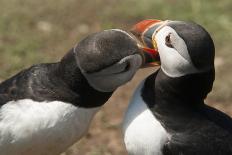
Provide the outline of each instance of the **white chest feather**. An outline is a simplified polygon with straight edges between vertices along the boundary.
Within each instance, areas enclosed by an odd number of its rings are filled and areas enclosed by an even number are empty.
[[[123,123],[124,142],[129,155],[162,155],[161,149],[165,142],[169,139],[169,135],[152,113],[144,102],[141,97],[141,89],[143,85],[143,83],[141,83],[139,87],[136,91],[125,115],[125,117]]]
[[[7,103],[1,107],[0,112],[0,154],[3,155],[57,155],[63,152],[70,146],[81,138],[87,131],[90,123],[94,115],[98,110],[100,108],[90,108],[86,109],[77,107],[67,103],[57,101],[49,102],[36,102],[32,100],[28,99],[13,101]]]

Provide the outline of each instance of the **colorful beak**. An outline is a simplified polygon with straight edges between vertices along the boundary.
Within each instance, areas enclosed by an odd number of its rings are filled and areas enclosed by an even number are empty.
[[[130,31],[134,36],[136,39],[138,43],[138,45],[142,52],[142,54],[144,58],[144,67],[151,66],[155,66],[160,65],[160,59],[159,57],[157,45],[154,37],[153,37],[156,32],[157,28],[161,27],[160,26],[163,22],[159,20],[156,20],[150,19],[148,20],[144,20],[134,25]]]

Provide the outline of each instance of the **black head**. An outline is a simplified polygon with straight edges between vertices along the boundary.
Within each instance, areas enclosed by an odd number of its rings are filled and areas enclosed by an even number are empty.
[[[140,53],[142,51],[138,48],[137,44],[131,36],[127,33],[121,30],[115,29],[111,29],[113,30],[108,30],[93,34],[87,37],[80,42],[75,49],[75,54],[77,63],[81,71],[88,81],[91,86],[100,91],[107,92],[114,90],[121,85],[129,81],[140,67],[142,63],[142,57]]]
[[[214,60],[215,50],[213,41],[211,37],[207,31],[201,26],[193,22],[173,21],[146,20],[137,24],[133,30],[134,34],[141,40],[145,47],[157,49],[159,53],[161,62],[161,67],[169,76],[174,77],[183,76],[189,74],[195,73],[206,72],[209,70],[214,69]]]
[[[169,26],[174,29],[179,36],[183,39],[187,47],[188,53],[192,62],[197,69],[202,70],[213,68],[215,68],[214,67],[215,47],[212,39],[208,32],[201,26],[195,23],[191,22],[174,21],[167,24],[167,26]]]
[[[81,41],[75,49],[77,58],[80,65],[82,69],[83,70],[87,73],[93,73],[97,72],[114,64],[118,62],[123,58],[130,55],[138,54],[139,50],[135,42],[126,32],[119,30],[107,30],[97,33],[93,34],[87,37]]]
[[[188,90],[196,91],[200,93],[198,96],[205,96],[211,91],[214,79],[215,74],[214,69],[214,62],[215,50],[213,41],[211,37],[207,31],[201,26],[197,24],[192,22],[176,21],[167,21],[149,20],[145,20],[135,25],[133,30],[137,37],[139,36],[142,41],[143,45],[149,48],[157,49],[160,57],[161,63],[161,70],[171,79],[182,79],[178,81],[179,85],[187,86]],[[187,91],[187,89],[183,89],[183,91]],[[189,84],[194,83],[194,86]]]

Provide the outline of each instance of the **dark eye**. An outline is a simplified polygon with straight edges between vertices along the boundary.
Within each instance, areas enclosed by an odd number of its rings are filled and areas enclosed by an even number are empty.
[[[165,39],[165,42],[166,46],[171,47],[169,48],[173,48],[172,41],[171,43],[171,38],[170,34],[168,34]]]

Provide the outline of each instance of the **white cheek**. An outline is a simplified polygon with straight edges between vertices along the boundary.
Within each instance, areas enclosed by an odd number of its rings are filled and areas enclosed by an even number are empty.
[[[170,48],[164,51],[160,50],[161,66],[161,68],[168,76],[173,77],[179,77],[184,75],[190,66],[188,61],[186,60],[182,57],[174,50]]]
[[[178,77],[183,76],[189,74],[198,72],[197,70],[192,63],[189,57],[188,52],[186,46],[184,42],[172,28],[167,26],[168,27],[165,27],[157,33],[156,38],[156,40],[160,56],[161,62],[161,69],[170,77]],[[170,33],[172,33],[176,37],[180,44],[176,47],[175,48],[171,48],[165,45],[165,36],[166,36]]]
[[[187,68],[190,68],[190,66],[188,66],[188,62],[186,62],[186,60],[181,61],[180,59],[180,61],[177,59],[173,57],[173,59],[167,63],[163,63],[163,65],[161,67],[164,72],[170,77],[179,77],[192,73],[187,71],[190,70]],[[178,62],[175,62],[176,61]]]

